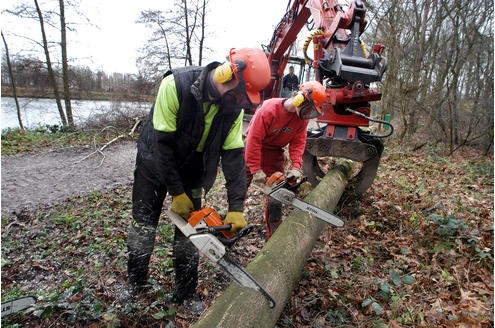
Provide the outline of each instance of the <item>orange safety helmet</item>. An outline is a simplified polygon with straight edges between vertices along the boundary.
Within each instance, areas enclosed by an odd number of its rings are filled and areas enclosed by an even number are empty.
[[[299,108],[298,114],[300,118],[305,119],[311,119],[323,115],[321,107],[327,98],[325,88],[320,82],[316,81],[309,81],[304,83],[300,84],[299,89],[299,93],[294,97],[295,101],[294,105]]]
[[[242,72],[242,79],[244,79],[246,91],[251,102],[256,105],[261,102],[261,97],[260,93],[269,83],[271,74],[270,67],[266,54],[261,49],[255,48],[246,48],[236,49],[234,48],[230,50],[229,58],[235,78],[240,81],[240,73]]]

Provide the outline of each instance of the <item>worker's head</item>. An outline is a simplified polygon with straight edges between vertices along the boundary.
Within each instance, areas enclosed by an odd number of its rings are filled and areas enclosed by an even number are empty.
[[[292,103],[296,108],[296,112],[298,116],[302,119],[312,119],[322,115],[323,113],[321,107],[327,98],[324,86],[320,82],[316,81],[309,81],[299,85],[299,90],[296,95],[294,95],[292,99]]]
[[[216,68],[213,76],[213,80],[222,85],[219,91],[222,96],[222,101],[230,106],[238,106],[247,109],[256,107],[262,101],[260,93],[268,84],[270,80],[270,68],[266,54],[261,49],[253,48],[246,48],[238,49],[232,48],[229,54],[229,62],[223,64]]]
[[[289,72],[290,74],[294,74],[294,67],[292,66],[289,67]]]

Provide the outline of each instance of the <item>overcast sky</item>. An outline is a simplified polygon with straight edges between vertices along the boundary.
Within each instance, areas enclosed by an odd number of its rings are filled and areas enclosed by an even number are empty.
[[[69,57],[78,59],[75,65],[87,65],[94,69],[101,68],[106,72],[137,73],[135,62],[138,49],[144,42],[149,34],[143,25],[134,24],[142,10],[153,9],[168,10],[173,3],[173,0],[140,0],[134,1],[112,0],[81,0],[80,11],[89,17],[92,23],[100,27],[78,26],[77,44],[69,44]],[[268,44],[272,36],[273,30],[283,16],[287,7],[288,0],[251,0],[247,1],[233,0],[209,0],[210,13],[207,19],[208,28],[211,35],[206,41],[206,46],[217,51],[208,58],[204,58],[206,62],[217,60],[221,61],[232,47],[259,47]],[[27,43],[21,43],[22,39],[13,35],[30,35],[29,28],[36,32],[33,36],[39,36],[39,27],[35,25],[30,25],[25,21],[10,21],[6,15],[2,15],[2,31],[6,36],[11,54],[15,54],[20,52],[27,53]],[[2,9],[12,8],[21,1],[18,0],[2,0]],[[74,34],[68,34],[69,38],[73,38]]]

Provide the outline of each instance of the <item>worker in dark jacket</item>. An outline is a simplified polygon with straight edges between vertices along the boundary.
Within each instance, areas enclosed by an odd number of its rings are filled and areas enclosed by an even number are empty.
[[[283,93],[282,97],[289,98],[292,96],[293,92],[298,90],[299,83],[299,79],[298,78],[294,73],[294,67],[290,65],[289,69],[289,73],[283,77],[282,83]]]
[[[302,158],[305,148],[309,119],[316,118],[322,114],[321,106],[326,99],[325,89],[321,83],[316,81],[310,81],[299,85],[299,93],[289,98],[273,98],[265,101],[261,107],[257,109],[246,132],[246,149],[245,153],[247,172],[247,186],[252,182],[264,186],[266,179],[276,172],[285,173],[285,158],[284,147],[288,146],[288,151],[291,164],[285,178],[292,180],[296,180],[302,177]],[[271,236],[282,221],[282,210],[281,203],[269,198],[265,207],[265,218],[267,229],[267,238]]]
[[[242,213],[246,192],[245,167],[242,133],[243,109],[251,109],[260,103],[260,92],[270,81],[270,69],[266,55],[260,49],[244,48],[230,50],[229,61],[223,64],[214,62],[204,67],[185,67],[169,71],[162,80],[154,105],[139,137],[132,198],[132,221],[128,236],[128,280],[132,292],[146,284],[150,257],[154,247],[155,234],[165,197],[168,192],[172,198],[171,210],[187,219],[192,211],[201,208],[202,195],[207,193],[214,183],[220,162],[226,180],[228,207],[225,224],[231,224],[233,232],[241,229],[247,224]],[[195,297],[198,275],[197,269],[199,255],[197,249],[176,226],[173,245],[175,276],[175,288],[173,300],[179,303]]]

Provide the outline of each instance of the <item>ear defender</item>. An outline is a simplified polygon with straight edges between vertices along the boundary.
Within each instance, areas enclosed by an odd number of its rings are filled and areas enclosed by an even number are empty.
[[[292,102],[295,107],[300,107],[304,101],[305,99],[305,98],[302,92],[298,92],[293,98]]]
[[[233,78],[233,71],[231,67],[230,63],[223,63],[223,64],[217,67],[214,72],[213,76],[213,80],[218,83],[225,83],[229,81]]]

